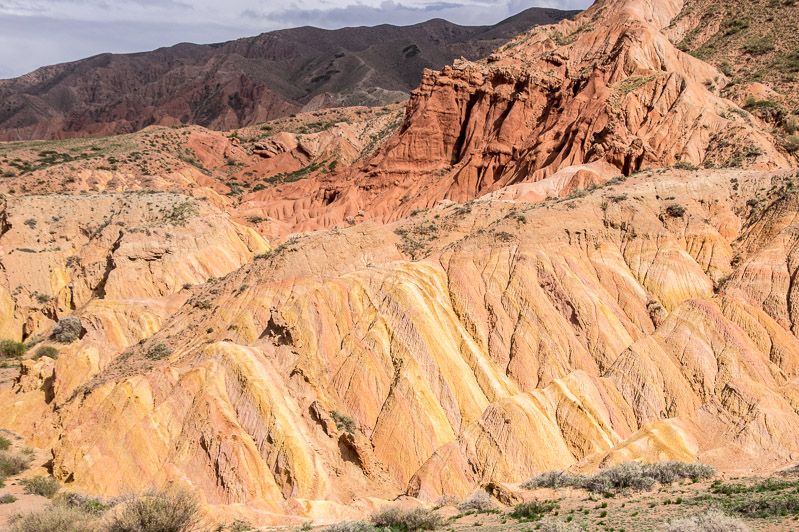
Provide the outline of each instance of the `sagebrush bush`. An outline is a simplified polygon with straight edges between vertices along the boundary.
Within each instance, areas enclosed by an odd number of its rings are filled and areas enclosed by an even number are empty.
[[[474,492],[458,505],[458,510],[462,512],[472,511],[470,510],[482,511],[494,509],[495,505],[491,499],[490,495],[484,490],[481,489]]]
[[[0,451],[0,476],[6,477],[18,475],[29,468],[31,463],[31,457],[26,454],[20,453],[14,453],[7,451]]]
[[[52,346],[42,346],[37,349],[34,354],[34,358],[48,357],[54,359],[58,358],[59,353],[58,349]]]
[[[741,520],[728,516],[717,510],[707,510],[695,515],[675,520],[663,526],[663,532],[750,532],[750,528]]]
[[[456,506],[460,503],[460,499],[456,496],[451,494],[447,494],[440,496],[437,502],[437,506],[439,507],[452,506]]]
[[[582,487],[582,483],[584,479],[581,475],[577,475],[564,471],[548,471],[530,479],[521,485],[522,488],[530,490],[540,488],[555,488],[553,489],[568,487]]]
[[[82,323],[79,317],[75,316],[70,316],[60,319],[53,329],[52,338],[60,343],[67,344],[71,343],[79,339],[83,331]]]
[[[424,508],[405,509],[398,506],[390,506],[371,516],[371,520],[373,524],[379,527],[386,527],[403,532],[410,532],[422,530],[433,530],[443,525],[444,520],[442,516]]]
[[[107,532],[142,532],[147,531],[170,532],[192,532],[199,529],[200,522],[199,503],[197,497],[186,489],[178,488],[174,488],[164,491],[152,492],[144,494],[124,504],[124,507],[111,518],[106,528]]]
[[[43,510],[25,515],[15,521],[11,527],[11,532],[95,532],[103,529],[98,527],[93,516],[87,514],[77,509],[62,505],[51,505]]]
[[[17,499],[14,495],[10,494],[3,494],[0,498],[0,504],[10,504],[17,501]]]
[[[4,437],[0,436],[0,451],[5,451],[9,449],[11,445],[11,441]]]
[[[703,480],[711,478],[717,474],[716,469],[709,465],[694,463],[688,463],[676,461],[670,461],[650,464],[646,464],[643,469],[643,474],[653,478],[661,484],[670,484],[680,480],[687,479],[695,481]]]
[[[61,487],[58,481],[54,477],[36,476],[31,478],[21,481],[26,493],[38,495],[51,498],[59,491]]]
[[[337,523],[329,526],[324,529],[324,532],[377,532],[377,528],[373,525],[364,521],[353,521],[347,522]]]
[[[601,470],[595,475],[586,479],[584,485],[588,491],[595,493],[612,493],[623,490],[642,491],[647,491],[652,489],[657,482],[655,479],[647,475],[643,464],[636,462],[628,462],[619,465]]]
[[[703,480],[715,476],[716,472],[715,468],[703,464],[687,463],[676,461],[670,461],[651,464],[643,464],[639,462],[628,462],[600,470],[596,475],[578,475],[563,471],[550,471],[534,477],[521,485],[524,489],[573,487],[585,489],[593,493],[613,494],[618,491],[646,491],[652,489],[657,484],[670,484],[679,480],[688,479],[695,481]]]

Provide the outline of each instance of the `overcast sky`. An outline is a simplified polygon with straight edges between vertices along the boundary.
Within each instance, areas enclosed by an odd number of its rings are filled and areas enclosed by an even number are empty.
[[[41,66],[74,60],[104,52],[126,52],[145,51],[182,42],[211,43],[255,35],[270,30],[307,25],[329,28],[387,23],[405,25],[439,17],[461,24],[479,25],[496,23],[529,7],[537,6],[567,9],[586,9],[592,0],[442,0],[297,0],[293,1],[217,0],[0,0],[0,78],[16,77]]]

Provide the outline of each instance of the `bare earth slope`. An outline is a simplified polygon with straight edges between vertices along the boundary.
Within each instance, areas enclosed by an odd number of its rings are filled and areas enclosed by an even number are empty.
[[[796,283],[799,179],[793,159],[766,124],[704,85],[718,71],[678,50],[666,35],[671,21],[683,11],[682,1],[604,0],[574,20],[524,33],[485,61],[429,72],[414,92],[401,127],[371,155],[352,135],[344,165],[287,175],[240,195],[211,193],[220,187],[221,159],[262,160],[311,156],[293,145],[332,140],[333,126],[311,138],[286,131],[255,142],[192,129],[142,132],[175,135],[175,143],[192,147],[196,172],[178,189],[195,197],[139,191],[100,194],[96,179],[63,184],[93,194],[5,196],[0,206],[0,323],[3,337],[57,348],[57,356],[25,356],[11,386],[0,387],[0,425],[52,452],[52,472],[66,489],[109,496],[182,482],[200,493],[210,515],[219,521],[243,517],[259,525],[358,518],[393,498],[419,503],[467,494],[478,486],[497,493],[547,469],[591,470],[629,460],[673,459],[714,465],[729,475],[769,473],[799,461],[799,314]],[[237,219],[259,227],[263,216],[286,231],[316,229],[272,245]],[[80,318],[79,337],[58,343],[56,323],[69,316]],[[47,168],[25,171],[15,186],[35,187]]]
[[[0,81],[0,140],[49,139],[129,133],[150,125],[197,124],[216,129],[230,129],[284,116],[304,108],[312,109],[334,105],[382,105],[406,98],[409,91],[417,86],[423,68],[439,68],[461,56],[476,60],[534,24],[551,24],[576,13],[535,7],[494,26],[463,27],[439,19],[407,27],[390,26],[348,28],[332,31],[308,27],[266,33],[256,37],[211,45],[183,44],[146,53],[122,55],[105,54],[75,62],[46,67],[17,79]]]

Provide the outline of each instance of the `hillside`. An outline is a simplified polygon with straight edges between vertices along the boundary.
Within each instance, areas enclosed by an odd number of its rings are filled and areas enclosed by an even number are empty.
[[[277,31],[230,42],[207,45],[183,44],[146,53],[121,55],[105,54],[71,63],[46,67],[16,79],[0,81],[0,140],[33,140],[130,133],[151,125],[197,124],[215,129],[231,129],[289,115],[300,110],[345,105],[383,105],[405,99],[409,91],[418,85],[423,68],[440,68],[457,57],[481,58],[520,32],[536,24],[550,24],[576,13],[532,8],[493,26],[463,27],[439,19],[407,27],[388,26],[348,28],[331,31],[308,27]]]
[[[719,68],[677,48],[673,32],[686,13],[683,0],[602,0],[572,19],[525,30],[481,60],[459,59],[439,70],[425,70],[405,106],[314,110],[221,133],[198,126],[152,127],[123,136],[0,145],[0,321],[0,425],[51,459],[44,470],[79,501],[91,496],[109,505],[123,495],[181,485],[199,495],[205,517],[215,525],[242,520],[259,527],[360,520],[392,504],[450,512],[452,527],[535,528],[534,518],[511,521],[508,513],[455,514],[452,503],[483,489],[504,506],[557,499],[538,513],[588,526],[653,529],[683,510],[719,507],[760,530],[775,530],[799,515],[795,476],[799,453],[799,312],[795,280],[799,266],[799,160],[784,131],[707,79],[725,81]],[[582,485],[524,487],[521,483],[553,469],[586,476],[628,462],[672,461],[713,466],[715,479],[659,476],[641,497]],[[789,480],[758,480],[793,467]],[[765,90],[760,84],[740,82],[739,90]]]
[[[735,100],[740,105],[775,127],[783,143],[790,146],[799,145],[799,137],[795,136],[799,127],[799,17],[799,4],[789,0],[763,0],[748,2],[723,2],[715,0],[699,0],[686,3],[681,12],[671,23],[667,32],[679,48],[714,65],[724,74],[724,78],[706,79],[708,86]]]

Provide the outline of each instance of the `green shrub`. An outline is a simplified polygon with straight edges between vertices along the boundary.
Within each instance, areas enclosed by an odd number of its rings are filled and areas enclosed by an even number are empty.
[[[336,410],[330,412],[331,417],[335,423],[338,430],[341,431],[345,431],[349,433],[353,433],[356,431],[357,427],[355,420],[349,416],[343,414]]]
[[[236,520],[227,527],[230,532],[247,532],[255,529],[249,521],[243,520]]]
[[[17,342],[7,339],[0,341],[0,358],[18,358],[25,354],[27,347],[24,343]]]
[[[48,357],[54,359],[58,358],[59,353],[58,349],[52,346],[41,346],[36,350],[34,354],[34,358]]]
[[[686,212],[686,208],[679,204],[671,204],[666,209],[666,214],[671,217],[676,218],[680,218],[684,216]]]
[[[724,22],[723,26],[725,30],[725,35],[728,36],[734,35],[742,31],[750,26],[750,21],[747,19],[729,19]]]
[[[169,347],[162,343],[154,345],[150,347],[145,355],[145,357],[151,360],[160,360],[164,359],[168,357],[172,354],[172,350]]]
[[[80,509],[85,512],[94,515],[102,515],[107,511],[109,507],[101,501],[97,500],[88,500],[79,506]]]
[[[434,530],[443,525],[444,521],[442,516],[424,508],[405,509],[398,506],[391,506],[371,516],[371,520],[374,525],[378,527],[387,527],[400,532],[410,532],[422,530]]]
[[[60,489],[60,484],[54,477],[36,476],[35,477],[21,481],[26,493],[43,496],[51,499]]]
[[[10,448],[11,444],[11,441],[4,437],[0,436],[0,451],[6,451]]]
[[[559,506],[556,502],[548,500],[542,501],[531,501],[518,504],[515,506],[513,511],[510,516],[520,520],[539,520],[559,508]]]
[[[759,38],[753,39],[745,43],[741,50],[751,55],[763,55],[776,49],[773,39],[768,37]]]
[[[80,318],[76,316],[70,316],[63,318],[54,326],[52,334],[53,339],[60,343],[68,344],[78,340],[83,332],[83,327]]]
[[[799,514],[799,493],[794,492],[792,493],[761,493],[751,494],[735,504],[733,508],[736,512],[741,514],[746,517],[755,518],[766,518],[774,516],[784,516],[790,514],[795,515]]]
[[[94,517],[77,509],[62,505],[50,505],[47,509],[25,515],[14,522],[11,528],[11,532],[95,532],[99,529],[94,521]]]
[[[694,171],[700,169],[697,166],[687,161],[679,161],[673,166],[677,169],[686,170],[690,170]]]
[[[10,504],[17,501],[17,499],[14,495],[10,494],[5,494],[1,496],[0,497],[0,504]]]
[[[666,524],[663,529],[665,532],[749,532],[750,528],[745,523],[738,519],[726,515],[717,510],[707,510],[698,514],[689,517],[685,517],[678,519]]]
[[[191,201],[185,201],[174,206],[167,216],[167,220],[174,225],[185,225],[187,221],[191,218],[199,215],[199,208]]]
[[[799,50],[796,50],[784,55],[775,61],[773,66],[779,71],[787,73],[794,73],[799,72]]]
[[[198,500],[195,495],[185,489],[173,488],[166,491],[148,493],[138,497],[124,504],[124,508],[110,519],[107,528],[107,532],[142,532],[147,531],[170,532],[191,532],[199,529],[200,519]]]

